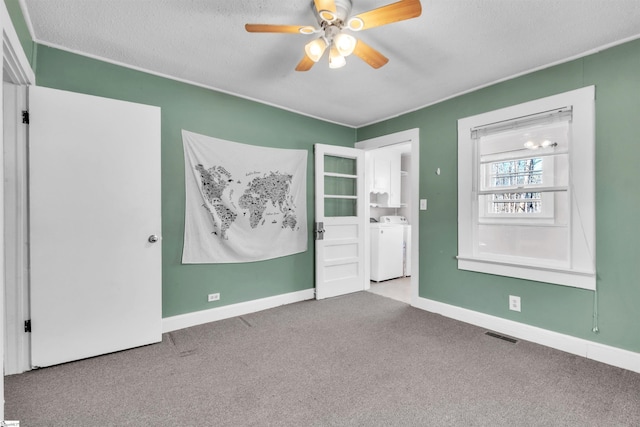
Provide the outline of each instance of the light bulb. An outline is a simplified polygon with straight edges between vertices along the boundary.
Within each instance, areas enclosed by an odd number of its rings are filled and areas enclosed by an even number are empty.
[[[348,28],[353,31],[359,31],[363,29],[364,25],[364,21],[360,18],[356,17],[352,17],[347,23]]]
[[[323,38],[318,38],[308,43],[305,47],[305,53],[312,61],[317,62],[322,56],[327,46],[327,45]]]
[[[355,48],[356,44],[356,39],[352,36],[348,34],[343,33],[339,33],[334,39],[334,43],[337,48],[338,52],[344,57],[348,56],[352,54]]]
[[[322,10],[318,11],[319,16],[324,20],[328,22],[333,22],[337,17],[335,13],[331,11],[327,10]]]
[[[342,67],[346,64],[346,60],[339,52],[334,43],[331,47],[330,51],[329,62],[329,67],[333,69],[341,68]]]

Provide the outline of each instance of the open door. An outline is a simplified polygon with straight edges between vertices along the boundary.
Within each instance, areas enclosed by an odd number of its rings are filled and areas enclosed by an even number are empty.
[[[43,367],[161,341],[161,244],[158,237],[161,231],[160,179],[160,108],[41,87],[30,87],[29,163],[32,366]]]
[[[354,148],[315,144],[315,207],[316,289],[316,300],[365,290],[365,260],[364,235],[368,230],[366,226],[365,207],[366,202],[364,180],[364,151]]]

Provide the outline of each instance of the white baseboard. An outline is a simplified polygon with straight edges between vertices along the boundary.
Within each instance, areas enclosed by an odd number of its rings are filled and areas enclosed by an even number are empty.
[[[162,319],[162,332],[164,333],[202,324],[256,312],[292,303],[313,299],[315,288],[305,290],[234,304],[170,317]]]
[[[640,373],[640,354],[626,350],[559,333],[463,308],[424,298],[419,297],[413,305],[418,308],[471,324],[507,335],[539,344],[584,357],[621,368]]]

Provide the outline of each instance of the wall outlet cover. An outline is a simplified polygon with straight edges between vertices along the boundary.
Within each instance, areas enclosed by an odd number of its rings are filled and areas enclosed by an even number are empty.
[[[509,295],[509,309],[513,311],[521,312],[521,298],[518,296]]]

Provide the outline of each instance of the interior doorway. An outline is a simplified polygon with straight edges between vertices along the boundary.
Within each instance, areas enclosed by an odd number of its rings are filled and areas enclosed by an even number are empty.
[[[0,275],[3,281],[3,288],[0,294],[0,355],[4,363],[4,374],[21,370],[21,365],[26,358],[24,351],[26,344],[21,308],[24,307],[26,297],[21,291],[24,280],[14,274],[24,270],[18,254],[22,254],[22,246],[17,247],[23,229],[10,228],[6,222],[7,218],[15,219],[14,224],[21,223],[22,214],[13,201],[16,181],[7,180],[7,173],[11,174],[13,169],[23,173],[22,165],[14,164],[15,149],[12,153],[11,147],[20,148],[17,144],[24,140],[19,127],[11,125],[14,120],[2,114],[0,118],[3,132],[2,143],[2,153],[0,153],[0,174],[3,178],[4,185],[0,187],[0,223],[3,229],[3,237],[0,243]],[[35,75],[22,48],[5,6],[0,6],[0,26],[3,38],[2,60],[3,64],[3,84],[1,92],[4,111],[7,105],[14,105],[17,109],[25,99],[20,93],[26,85],[35,84]],[[4,82],[19,87],[16,93],[5,94]],[[4,402],[4,380],[0,384],[0,399]],[[4,420],[4,403],[0,407],[0,420]],[[15,308],[15,312],[6,312],[5,305]],[[8,261],[4,259],[6,254],[13,255]],[[7,172],[5,168],[6,163],[10,165]],[[5,155],[9,147],[9,154]]]
[[[366,165],[365,184],[369,198],[366,204],[366,214],[370,221],[370,232],[365,234],[365,248],[367,288],[371,292],[414,305],[417,301],[419,288],[419,270],[418,266],[419,248],[419,129],[413,129],[359,142],[355,146],[366,151]],[[400,271],[395,260],[391,272],[382,267],[382,273],[376,263],[379,259],[388,260],[390,256],[396,257],[398,251],[402,251]],[[378,242],[379,235],[394,236],[398,233],[393,223],[402,230],[403,235],[399,250],[396,237],[391,241],[394,249],[389,252],[389,241]],[[386,176],[387,166],[393,170],[392,175]],[[379,170],[376,178],[376,165]],[[388,252],[380,254],[380,250]],[[376,163],[376,159],[383,160]]]

